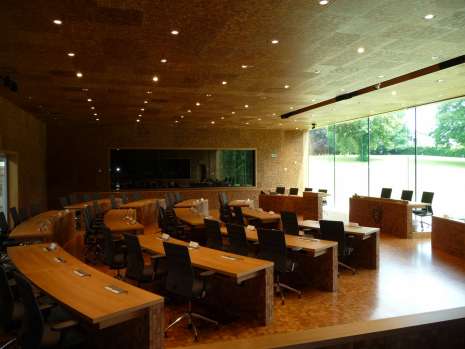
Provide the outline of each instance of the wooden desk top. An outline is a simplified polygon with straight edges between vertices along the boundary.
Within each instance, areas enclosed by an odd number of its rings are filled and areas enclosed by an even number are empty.
[[[242,210],[244,216],[258,219],[262,221],[263,222],[273,222],[281,219],[281,218],[280,214],[276,213],[271,213],[258,209],[254,209],[247,207],[243,207]]]
[[[411,208],[425,208],[429,206],[430,206],[430,204],[419,202],[408,202],[408,206]]]
[[[54,233],[51,227],[51,221],[59,218],[65,215],[70,214],[65,211],[52,210],[40,214],[30,218],[13,229],[10,236],[11,238],[19,240],[25,240],[30,239],[47,237],[47,236],[51,237]]]
[[[89,206],[91,207],[94,205],[94,201],[97,201],[99,205],[104,204],[110,204],[111,206],[111,200],[109,199],[101,199],[97,200],[93,200],[85,202],[78,203],[72,204],[65,206],[65,209],[80,210],[82,210]]]
[[[112,232],[119,233],[133,231],[144,231],[144,226],[136,221],[135,220],[136,215],[134,209],[112,209],[105,213],[104,219],[104,223]]]
[[[189,200],[184,200],[180,202],[178,202],[175,206],[175,208],[187,208],[194,207],[199,199],[187,199]]]
[[[249,207],[252,202],[253,201],[247,200],[233,200],[228,203],[228,206],[235,207]]]
[[[432,217],[435,219],[445,220],[460,224],[464,224],[465,226],[465,218],[458,218],[452,217],[446,216],[448,217],[442,216],[436,216],[436,215]]]
[[[273,268],[273,263],[268,261],[242,256],[236,255],[228,252],[207,248],[202,246],[198,248],[189,250],[191,261],[194,266],[202,269],[211,270],[223,275],[235,278],[239,282],[255,277],[256,273],[267,268]],[[141,247],[155,253],[164,255],[164,249],[160,234],[152,234],[148,235],[139,235],[139,239]],[[187,242],[171,238],[167,242],[183,245],[188,245]]]
[[[376,233],[380,231],[380,229],[376,227],[366,227],[362,226],[354,227],[344,224],[344,229],[347,234],[365,236],[370,235]],[[320,229],[320,226],[319,221],[313,220],[305,220],[299,223],[299,227],[315,229]]]
[[[196,227],[202,227],[204,224],[204,219],[205,217],[189,208],[175,208],[175,212],[178,219],[191,226]],[[215,219],[219,220],[219,211],[214,209],[210,210],[209,211],[210,215],[209,219]]]
[[[158,202],[158,199],[142,199],[144,200],[140,200],[129,202],[125,204],[120,205],[119,208],[123,208],[121,209],[128,208],[133,208],[135,209],[149,205],[154,204]]]
[[[33,284],[92,323],[102,328],[127,320],[129,314],[162,302],[163,298],[157,295],[135,287],[122,281],[116,279],[89,266],[75,258],[59,247],[54,251],[45,252],[44,248],[49,244],[36,244],[34,245],[12,247],[8,248],[8,254],[15,265]],[[124,289],[128,293],[116,294],[107,290],[103,287],[111,285]],[[77,268],[92,275],[88,277],[80,277],[73,272]],[[62,257],[67,263],[59,263],[55,261],[54,257]]]
[[[327,249],[337,246],[337,242],[317,239],[312,239],[307,237],[285,234],[286,244],[287,248],[296,248],[304,250],[310,252],[315,256],[325,253]],[[250,241],[258,241],[258,235],[256,229],[245,229],[247,238]],[[227,235],[227,229],[222,226],[221,231],[223,235]]]

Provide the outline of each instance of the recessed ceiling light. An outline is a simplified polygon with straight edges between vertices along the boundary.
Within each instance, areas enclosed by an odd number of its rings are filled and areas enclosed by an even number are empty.
[[[274,39],[270,42],[273,44],[278,44],[279,42],[279,40],[275,39]]]
[[[320,74],[320,70],[315,70],[314,73],[316,74]]]
[[[276,113],[272,113],[272,116],[276,116]]]
[[[62,23],[62,21],[58,19],[54,19],[56,20],[53,20],[53,23],[57,25],[61,25]]]
[[[329,2],[329,0],[320,0],[319,3],[321,5],[327,5]]]
[[[90,107],[91,110],[95,110],[95,107],[93,106]]]
[[[156,76],[155,76],[151,79],[155,82],[158,82],[159,80],[160,79]]]
[[[358,53],[361,54],[365,52],[365,48],[363,47],[359,47],[357,50]]]
[[[87,99],[88,102],[92,102],[92,99],[90,98]]]
[[[142,114],[138,114],[138,117],[142,117]]]
[[[297,127],[294,129],[299,130],[299,128]]]
[[[188,108],[187,113],[191,113],[191,110],[189,109]]]
[[[382,75],[378,75],[378,78],[384,78],[386,76]]]
[[[243,69],[247,69],[248,67],[248,65],[242,65],[241,68]]]
[[[284,85],[285,90],[286,89],[289,89],[291,87],[288,85]]]
[[[315,99],[310,100],[313,102],[314,102],[317,100]]]
[[[390,93],[394,96],[397,95],[397,91],[393,90],[395,91],[393,91]]]
[[[249,106],[250,105],[246,104],[245,103],[244,108],[248,108]]]
[[[159,61],[162,63],[167,63],[167,59],[164,58]]]
[[[180,121],[176,120],[173,122],[177,123]]]
[[[180,117],[181,119],[185,119],[183,118],[186,116],[182,115]]]
[[[196,106],[200,106],[201,105],[200,102],[196,102],[195,104]]]
[[[146,91],[146,94],[152,94],[152,91]]]
[[[210,123],[213,124],[215,124],[215,121],[211,121]]]
[[[141,120],[140,119],[136,119],[136,122],[139,123],[140,123]]]
[[[226,118],[223,116],[222,115],[221,120],[224,120]]]
[[[213,95],[210,94],[206,94],[206,97],[211,97]]]
[[[97,118],[94,120],[98,121],[101,119]]]
[[[232,111],[231,114],[233,114],[233,115],[237,113],[234,111]]]
[[[435,16],[434,14],[428,14],[424,16],[424,19],[429,20],[433,19]]]
[[[246,125],[249,125],[249,122],[245,122]]]
[[[440,83],[444,82],[444,80],[442,79],[438,79],[437,82]]]
[[[87,92],[88,90],[88,88],[82,88],[82,91]]]
[[[97,116],[99,114],[97,113],[93,113],[94,116]]]
[[[76,75],[78,78],[82,78],[83,76],[84,75],[80,72],[77,72]]]
[[[70,57],[74,57],[75,55],[75,53],[73,52],[69,52],[67,55]]]
[[[288,108],[291,110],[293,110],[295,108],[292,106]]]
[[[140,111],[144,111],[145,109],[144,108],[140,108]]]
[[[148,104],[148,101],[146,100],[144,100],[144,104]]]
[[[263,119],[259,118],[258,117],[258,121],[261,121]]]
[[[179,33],[179,31],[177,30],[172,30],[171,33],[173,35],[178,35]]]
[[[227,85],[227,81],[222,81],[222,85]]]

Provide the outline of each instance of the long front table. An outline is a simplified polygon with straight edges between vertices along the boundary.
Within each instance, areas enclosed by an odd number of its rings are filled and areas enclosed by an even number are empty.
[[[432,221],[431,241],[433,250],[439,250],[461,258],[465,258],[465,221],[451,218],[433,216]]]
[[[411,202],[399,200],[360,196],[353,196],[350,200],[349,221],[358,223],[363,226],[378,227],[382,233],[388,233],[403,238],[411,238],[413,233],[412,224],[412,216],[414,208],[424,208],[428,204]]]
[[[326,193],[304,192],[303,196],[285,195],[269,195],[263,194],[259,196],[259,207],[267,211],[273,211],[278,213],[285,211],[293,212],[306,219],[318,220],[322,218],[322,200],[327,195]]]
[[[379,269],[379,235],[380,229],[375,227],[369,227],[359,226],[357,227],[346,225],[344,227],[346,234],[355,238],[353,242],[355,252],[351,260],[351,264],[364,267],[371,269]],[[303,228],[307,228],[319,230],[320,228],[319,222],[314,220],[304,220],[299,225]]]
[[[164,327],[163,298],[116,279],[91,267],[70,255],[60,247],[52,251],[46,250],[47,244],[37,244],[25,246],[10,247],[7,252],[15,266],[37,287],[52,297],[80,318],[90,331],[90,335],[87,339],[86,347],[105,348],[116,346],[123,348],[144,348],[157,349],[163,347]],[[117,294],[105,288],[109,286],[116,286],[125,292]],[[91,275],[82,277],[76,274],[77,269]],[[62,258],[65,262],[59,263],[56,258]]]
[[[232,303],[235,308],[243,309],[245,315],[252,315],[264,325],[271,323],[273,316],[273,264],[272,262],[241,256],[218,250],[202,247],[189,250],[190,255],[193,266],[203,269],[211,270],[234,281],[234,284],[230,284],[223,289],[220,296],[214,294],[209,296],[210,299],[220,299],[223,307],[227,304]],[[151,234],[149,235],[140,235],[139,239],[141,247],[151,252],[163,255],[165,254],[163,243],[160,234]],[[186,242],[170,238],[168,242],[187,246]],[[229,295],[230,300],[226,301]]]

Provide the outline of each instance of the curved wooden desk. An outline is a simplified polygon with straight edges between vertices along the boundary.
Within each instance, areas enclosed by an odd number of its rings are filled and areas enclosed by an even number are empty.
[[[104,222],[105,226],[109,228],[112,232],[120,234],[128,232],[129,233],[136,233],[136,234],[144,232],[144,226],[135,220],[136,218],[136,210],[132,209],[112,209],[107,212],[104,217]]]
[[[127,203],[120,206],[121,209],[136,209],[136,220],[145,226],[156,224],[157,218],[158,199],[143,199],[145,200],[140,200]]]
[[[70,255],[60,247],[53,251],[46,251],[47,243],[8,248],[8,254],[15,265],[32,283],[77,315],[86,324],[92,329],[86,347],[96,347],[100,348],[116,346],[124,348],[162,348],[164,332],[163,323],[163,298],[116,279],[89,266]],[[125,292],[117,294],[105,288],[111,285],[121,288]],[[82,277],[76,274],[76,270],[84,271],[90,275]],[[60,264],[55,257],[61,257],[65,262]]]

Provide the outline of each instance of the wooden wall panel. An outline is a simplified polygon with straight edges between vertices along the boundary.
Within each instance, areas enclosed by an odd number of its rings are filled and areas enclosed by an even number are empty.
[[[322,218],[322,199],[317,193],[307,192],[301,196],[279,195],[260,195],[259,199],[260,207],[267,211],[273,211],[277,213],[284,211],[294,212],[306,220],[318,220]]]
[[[451,219],[433,216],[432,221],[432,233],[431,231],[432,248],[440,250],[458,257],[465,258],[465,222],[463,222]]]

